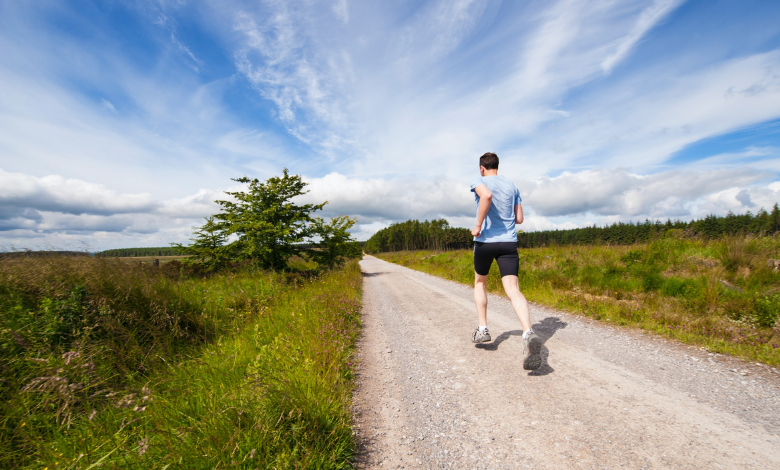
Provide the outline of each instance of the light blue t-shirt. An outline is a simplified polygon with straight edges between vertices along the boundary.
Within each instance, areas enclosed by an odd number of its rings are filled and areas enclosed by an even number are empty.
[[[492,194],[492,202],[488,211],[480,236],[475,238],[475,241],[488,243],[511,242],[517,242],[517,234],[515,226],[515,215],[514,208],[522,202],[518,188],[503,176],[496,175],[494,176],[478,177],[472,181],[470,190],[474,193],[478,211],[480,197],[475,193],[475,188],[482,184],[486,185]]]

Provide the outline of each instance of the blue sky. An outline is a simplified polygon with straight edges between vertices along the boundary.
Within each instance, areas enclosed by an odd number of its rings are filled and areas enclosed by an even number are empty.
[[[478,155],[495,150],[501,159],[500,171],[519,185],[527,214],[526,231],[651,218],[689,218],[772,207],[780,198],[780,5],[774,1],[601,0],[525,1],[216,1],[152,0],[0,2],[0,246],[7,248],[85,248],[93,250],[129,246],[161,246],[188,239],[191,227],[216,210],[212,201],[236,185],[229,179],[245,175],[265,179],[287,168],[310,181],[308,200],[330,200],[325,215],[357,215],[356,237],[363,239],[391,222],[445,216],[453,225],[470,226],[474,205],[467,186],[476,173]]]

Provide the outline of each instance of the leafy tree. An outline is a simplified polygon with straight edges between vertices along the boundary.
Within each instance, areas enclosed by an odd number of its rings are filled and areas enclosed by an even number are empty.
[[[220,200],[216,201],[222,208],[222,212],[214,216],[225,228],[226,236],[235,235],[238,239],[232,243],[236,260],[250,260],[261,267],[281,270],[285,268],[290,257],[305,251],[298,244],[317,235],[317,222],[310,214],[321,209],[327,203],[298,205],[292,202],[293,198],[308,193],[302,189],[306,186],[299,175],[290,175],[285,168],[282,177],[272,177],[265,182],[245,177],[233,179],[238,182],[250,184],[247,191],[227,192],[235,201]]]
[[[200,262],[211,270],[220,268],[232,261],[249,261],[261,268],[279,270],[286,270],[288,259],[295,255],[316,260],[321,266],[330,267],[341,264],[346,257],[357,256],[361,253],[360,247],[352,240],[348,231],[358,220],[343,216],[332,218],[329,224],[311,214],[324,208],[327,201],[320,204],[295,204],[292,199],[307,193],[304,189],[307,184],[297,175],[290,175],[285,168],[281,177],[272,177],[263,182],[245,177],[233,179],[237,182],[249,185],[244,191],[227,192],[234,200],[216,200],[222,211],[208,218],[206,224],[197,230],[190,246],[173,245],[186,254],[191,254],[193,261]]]

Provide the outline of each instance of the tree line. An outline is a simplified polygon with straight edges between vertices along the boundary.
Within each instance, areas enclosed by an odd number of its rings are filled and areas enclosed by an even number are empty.
[[[668,219],[667,222],[646,220],[642,222],[619,222],[603,227],[596,226],[562,230],[554,230],[518,233],[518,248],[529,248],[553,245],[596,244],[623,245],[647,242],[665,235],[671,230],[677,230],[683,237],[712,239],[735,234],[772,235],[780,232],[780,206],[776,203],[769,213],[762,208],[757,213],[734,214],[730,212],[725,216],[709,215],[702,219],[696,219],[689,222]],[[450,227],[444,219],[429,221],[410,220],[405,222],[393,224],[373,235],[364,245],[364,252],[371,253],[411,250],[438,250],[467,249],[473,247],[473,239],[469,229]]]
[[[473,246],[473,237],[468,229],[451,227],[445,219],[438,219],[430,221],[426,220],[422,222],[414,220],[393,224],[377,232],[364,244],[363,249],[366,253],[377,253],[381,252],[426,249],[444,251],[458,249],[466,249]]]
[[[95,256],[102,257],[137,257],[160,256],[176,256],[181,254],[179,249],[174,247],[149,247],[145,248],[131,248],[111,249],[95,253]]]

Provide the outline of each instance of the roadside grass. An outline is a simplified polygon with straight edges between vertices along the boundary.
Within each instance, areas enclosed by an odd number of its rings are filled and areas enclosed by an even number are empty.
[[[780,258],[780,240],[769,237],[732,236],[713,241],[682,238],[673,230],[667,236],[649,243],[627,246],[555,246],[520,250],[519,287],[530,301],[579,314],[615,325],[636,327],[687,343],[775,366],[780,365],[780,274],[767,267],[767,260]],[[473,256],[470,250],[445,252],[418,251],[377,254],[382,259],[469,285],[473,284]],[[488,290],[498,294],[504,293],[495,262],[488,278]]]
[[[244,269],[203,278],[177,277],[176,272],[109,259],[51,257],[33,260],[0,260],[0,394],[2,413],[0,428],[0,468],[211,468],[235,466],[250,468],[349,468],[354,450],[348,413],[352,386],[352,356],[359,330],[359,310],[362,279],[355,259],[342,268],[316,276],[282,274]]]

